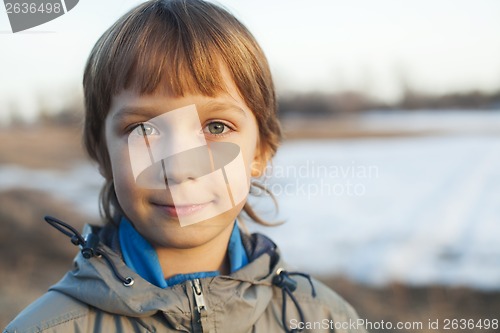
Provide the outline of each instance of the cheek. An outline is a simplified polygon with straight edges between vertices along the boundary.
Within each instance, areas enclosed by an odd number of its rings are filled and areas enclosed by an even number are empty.
[[[242,151],[243,155],[244,162],[246,174],[248,179],[250,179],[252,175],[252,171],[254,167],[254,150],[244,150],[246,151]]]
[[[241,147],[247,178],[249,179],[253,176],[256,169],[258,169],[258,161],[256,158],[258,141],[256,136],[250,138],[246,138],[245,142]]]
[[[123,198],[131,196],[136,190],[136,185],[132,178],[131,178],[121,167],[117,169],[113,169],[114,175],[113,180],[117,194],[118,196]]]
[[[129,154],[127,146],[119,143],[115,143],[108,145],[108,149],[115,188],[117,193],[117,196],[122,197],[122,200],[127,197],[133,195],[136,186],[132,172],[132,168]]]

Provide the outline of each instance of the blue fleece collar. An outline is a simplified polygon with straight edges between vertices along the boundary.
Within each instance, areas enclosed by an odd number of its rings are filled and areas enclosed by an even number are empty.
[[[162,269],[156,252],[149,242],[140,235],[126,218],[122,218],[119,228],[119,239],[122,253],[125,263],[129,267],[146,280],[151,283],[161,288],[164,288],[190,280],[197,278],[211,277],[219,275],[219,271],[189,273],[176,275],[166,280],[164,278]],[[242,243],[240,232],[236,222],[235,221],[228,245],[228,252],[231,274],[248,264],[248,257]]]

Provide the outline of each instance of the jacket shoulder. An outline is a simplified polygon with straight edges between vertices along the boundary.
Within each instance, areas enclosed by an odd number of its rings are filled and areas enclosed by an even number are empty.
[[[303,312],[306,323],[299,323],[298,313],[292,310],[289,320],[290,327],[295,328],[300,328],[300,325],[315,327],[312,331],[323,331],[343,333],[351,332],[362,333],[366,332],[362,321],[351,305],[336,292],[318,280],[310,278],[315,291],[315,297],[313,294],[311,284],[308,279],[298,276],[294,278],[297,283],[297,287],[293,294],[297,301]],[[287,308],[295,309],[295,306],[288,297],[287,304]]]
[[[79,320],[85,321],[84,318],[88,315],[90,310],[88,305],[84,304],[73,298],[56,291],[49,291],[26,308],[5,328],[4,333],[13,333],[46,332],[44,331],[57,332],[66,332],[67,330],[61,326],[65,323],[72,322]]]
[[[351,319],[358,320],[358,315],[352,306],[341,296],[335,291],[316,279],[312,279],[317,293],[317,297],[321,303],[329,308],[335,314],[337,314],[337,319],[339,315],[340,315],[346,319]]]

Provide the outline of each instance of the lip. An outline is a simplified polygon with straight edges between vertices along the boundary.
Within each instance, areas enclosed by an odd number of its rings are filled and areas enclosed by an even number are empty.
[[[162,204],[153,204],[158,208],[165,213],[172,217],[184,217],[192,215],[202,210],[208,206],[212,201],[204,203],[198,204],[169,205],[171,204],[164,205]]]

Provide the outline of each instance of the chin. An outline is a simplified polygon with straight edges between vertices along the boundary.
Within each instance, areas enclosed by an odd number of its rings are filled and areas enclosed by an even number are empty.
[[[205,244],[216,238],[230,227],[232,228],[232,223],[236,218],[222,218],[222,214],[219,216],[187,226],[181,227],[178,221],[173,222],[153,229],[151,233],[141,233],[156,247],[187,249],[200,246]]]

